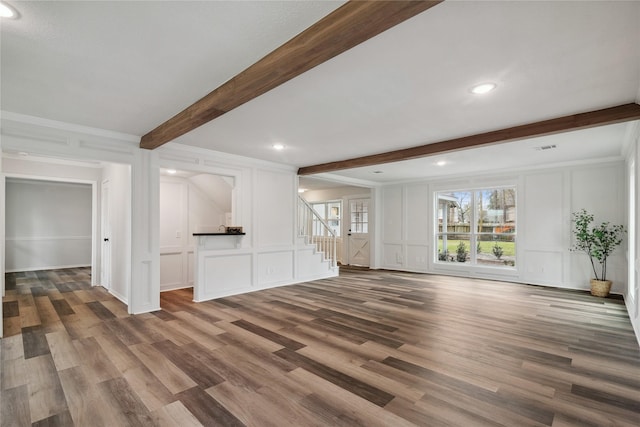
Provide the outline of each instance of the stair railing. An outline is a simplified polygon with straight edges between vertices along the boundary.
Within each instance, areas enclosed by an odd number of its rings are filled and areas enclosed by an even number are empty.
[[[324,253],[324,259],[330,261],[331,267],[337,267],[337,238],[335,233],[306,200],[298,195],[298,235],[305,238],[305,243],[314,244],[319,252]]]

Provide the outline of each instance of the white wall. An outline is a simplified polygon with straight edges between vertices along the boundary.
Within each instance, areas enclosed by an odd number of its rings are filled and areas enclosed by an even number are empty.
[[[192,233],[199,232],[217,232],[220,226],[224,224],[225,212],[221,210],[216,202],[212,200],[200,190],[199,186],[194,184],[191,179],[176,177],[161,177],[160,188],[160,283],[162,291],[193,286],[194,274],[194,253],[195,239]],[[231,189],[227,187],[229,193],[224,202],[231,210]],[[202,182],[202,178],[206,174],[200,174],[197,182]]]
[[[232,210],[232,200],[233,178],[209,174],[199,174],[189,177],[189,180],[193,186],[198,189],[210,200],[215,204],[217,209],[223,212],[230,213]]]
[[[528,171],[498,176],[483,175],[399,185],[385,186],[380,190],[381,198],[382,231],[381,236],[382,253],[375,267],[486,278],[578,289],[589,289],[590,266],[585,256],[568,251],[571,244],[570,213],[584,208],[594,213],[597,221],[610,221],[616,224],[626,224],[624,184],[624,161]],[[444,190],[487,188],[499,185],[516,185],[518,193],[517,210],[517,257],[515,270],[482,266],[435,263],[434,244],[434,192]],[[609,260],[609,277],[614,283],[612,292],[625,293],[627,283],[625,248],[621,248]]]
[[[6,178],[6,271],[11,272],[87,266],[91,266],[92,238],[92,186],[87,184],[68,183],[16,178]]]
[[[309,190],[301,194],[304,199],[309,202],[318,202],[325,201],[342,199],[348,196],[353,196],[368,195],[370,192],[370,188],[350,186],[343,186],[321,190]]]

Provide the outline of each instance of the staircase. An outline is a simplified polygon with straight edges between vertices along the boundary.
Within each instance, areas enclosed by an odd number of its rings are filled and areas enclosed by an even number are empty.
[[[328,225],[302,197],[298,196],[298,272],[304,272],[304,276],[316,276],[325,274],[329,277],[336,276],[340,270],[337,264],[337,239],[335,234]]]

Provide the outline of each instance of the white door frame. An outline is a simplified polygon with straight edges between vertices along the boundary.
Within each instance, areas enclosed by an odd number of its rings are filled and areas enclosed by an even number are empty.
[[[99,277],[100,279],[100,285],[109,291],[111,288],[111,282],[112,270],[111,265],[112,261],[111,244],[110,240],[112,236],[111,227],[111,219],[110,204],[108,199],[110,190],[109,180],[103,180],[101,184],[101,218],[99,244],[101,251],[100,274],[92,273],[92,282]],[[104,261],[108,259],[108,263]],[[107,199],[105,204],[105,198]]]
[[[351,231],[351,202],[355,200],[368,200],[368,210],[367,231],[369,250],[369,258],[366,266],[369,267],[372,265],[371,261],[372,249],[371,251],[372,243],[372,215],[371,211],[372,205],[371,195],[355,195],[345,198],[346,209],[342,208],[345,213],[344,229],[346,229],[344,234],[345,236],[345,260],[347,265],[352,265],[351,254],[351,235],[353,234]]]

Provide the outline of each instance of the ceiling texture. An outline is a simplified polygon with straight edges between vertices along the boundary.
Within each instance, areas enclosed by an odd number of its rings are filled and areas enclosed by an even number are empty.
[[[640,1],[463,1],[447,0],[422,12],[173,140],[170,144],[183,144],[270,161],[301,168],[434,143],[632,103],[640,103]],[[1,21],[1,111],[124,133],[140,138],[342,6],[343,2],[319,1],[7,1],[20,12],[20,19]],[[624,138],[633,122],[627,122],[443,153],[406,161],[333,171],[320,178],[369,185],[444,176],[622,158]],[[497,83],[497,89],[483,96],[471,94],[470,87],[483,82]],[[282,151],[272,150],[274,142],[286,146]]]

